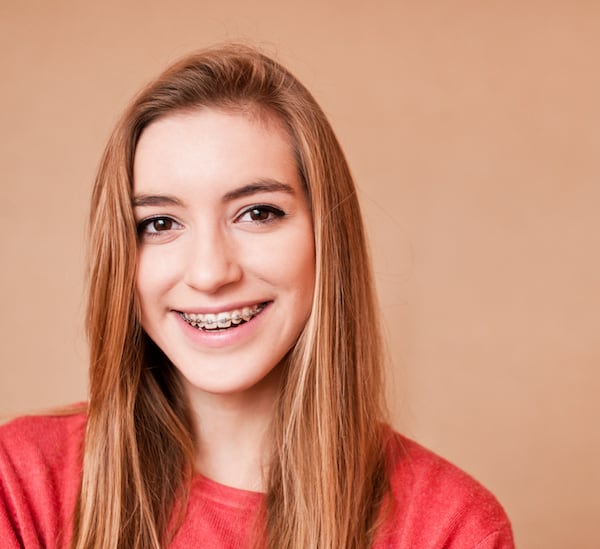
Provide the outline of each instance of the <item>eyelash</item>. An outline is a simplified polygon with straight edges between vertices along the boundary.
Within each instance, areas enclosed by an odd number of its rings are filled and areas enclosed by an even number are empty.
[[[155,216],[143,220],[138,223],[137,227],[138,235],[143,235],[151,237],[156,237],[162,232],[167,232],[173,230],[173,225],[179,225],[179,223],[172,218],[167,216]],[[146,229],[151,226],[151,224],[158,221],[166,221],[170,226],[162,230],[147,231]]]
[[[243,211],[236,219],[237,222],[247,222],[257,224],[262,224],[271,223],[285,216],[287,214],[282,210],[273,206],[262,204],[258,204],[250,207]],[[241,221],[244,216],[251,215],[255,212],[267,213],[268,217],[265,219],[251,219],[248,221]]]
[[[271,223],[280,219],[286,215],[284,211],[271,205],[258,204],[250,207],[245,210],[236,218],[236,222],[241,222],[257,224],[264,224]],[[173,225],[180,225],[177,221],[168,216],[154,216],[140,221],[137,226],[138,235],[143,235],[151,237],[156,237],[162,232],[167,232],[173,230]],[[247,215],[251,215],[256,212],[267,213],[267,219],[250,219],[247,221],[242,221],[242,218]],[[171,225],[161,230],[156,230],[156,228],[152,231],[147,230],[151,225],[159,220]]]

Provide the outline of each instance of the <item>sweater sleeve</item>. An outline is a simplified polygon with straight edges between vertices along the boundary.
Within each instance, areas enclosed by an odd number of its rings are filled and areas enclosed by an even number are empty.
[[[4,492],[4,488],[3,484],[0,484],[0,540],[2,540],[3,547],[7,549],[16,549],[24,546],[24,544],[20,541],[12,519],[7,499]]]
[[[397,435],[392,439],[388,449],[392,472],[391,477],[392,498],[380,544],[377,548],[400,547],[459,549],[515,549],[510,522],[502,506],[492,494],[473,478],[450,463],[409,439]]]
[[[0,539],[4,547],[23,547],[32,548],[41,547],[37,539],[35,522],[32,518],[32,510],[29,504],[26,488],[21,480],[22,476],[21,465],[26,472],[28,460],[19,454],[15,455],[10,450],[12,438],[8,436],[11,431],[9,426],[4,428],[0,440]]]
[[[513,549],[515,548],[512,531],[508,523],[505,527],[492,533],[476,545],[474,549]]]
[[[77,495],[80,473],[79,447],[83,432],[85,419],[82,415],[59,417],[45,416],[20,418],[0,427],[0,538],[2,548],[23,547],[30,549],[51,549],[65,546],[72,527],[71,520],[75,500]]]

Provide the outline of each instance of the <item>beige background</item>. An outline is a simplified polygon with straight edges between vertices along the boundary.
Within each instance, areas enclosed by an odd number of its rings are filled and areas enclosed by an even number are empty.
[[[10,414],[85,399],[86,351],[82,334],[84,225],[93,174],[110,128],[133,92],[168,63],[189,50],[228,39],[251,41],[277,56],[309,86],[328,114],[344,146],[359,185],[370,234],[389,346],[391,406],[396,426],[468,470],[498,495],[512,519],[519,548],[543,549],[600,548],[600,434],[599,429],[600,283],[600,3],[593,1],[442,1],[352,2],[212,1],[0,1],[0,198],[2,267],[0,271],[0,414]]]

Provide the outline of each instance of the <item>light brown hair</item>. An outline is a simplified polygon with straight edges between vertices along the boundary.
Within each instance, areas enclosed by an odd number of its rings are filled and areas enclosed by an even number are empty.
[[[93,192],[90,225],[88,332],[90,344],[90,398],[84,450],[83,480],[76,509],[72,548],[97,547],[156,548],[168,543],[182,515],[193,470],[194,452],[193,430],[182,386],[173,366],[142,331],[137,314],[135,287],[137,233],[132,209],[133,161],[137,142],[144,128],[159,118],[183,110],[210,108],[263,112],[278,118],[289,133],[300,174],[308,195],[313,217],[316,259],[316,282],[311,316],[289,355],[273,425],[275,448],[270,465],[264,517],[264,537],[269,548],[319,549],[362,548],[370,546],[387,484],[383,451],[382,357],[372,277],[356,191],[345,157],[323,112],[308,91],[281,65],[250,47],[229,45],[190,55],[166,70],[136,97],[115,128],[103,156]]]

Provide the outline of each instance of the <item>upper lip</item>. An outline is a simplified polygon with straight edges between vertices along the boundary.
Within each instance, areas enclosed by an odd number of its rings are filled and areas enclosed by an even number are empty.
[[[187,307],[179,309],[172,309],[178,313],[191,314],[215,314],[217,313],[243,309],[245,307],[252,307],[256,305],[269,303],[269,300],[255,300],[253,301],[237,302],[237,303],[214,306],[200,306],[196,308],[191,307]]]

